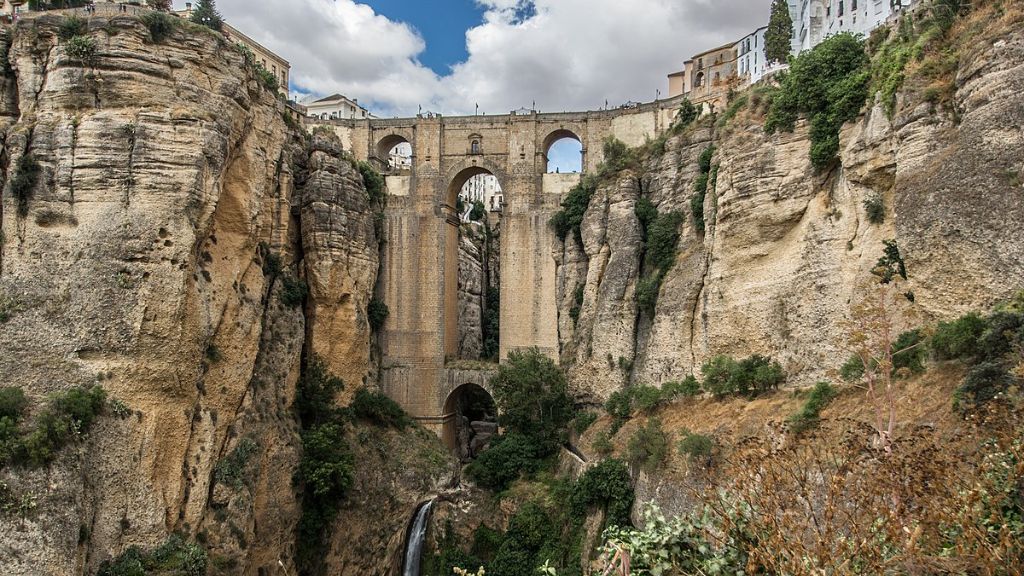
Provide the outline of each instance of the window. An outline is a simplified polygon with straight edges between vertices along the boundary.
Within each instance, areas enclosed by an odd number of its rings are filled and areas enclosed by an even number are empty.
[[[856,11],[858,7],[858,3],[857,0],[851,0],[851,9],[852,11]]]
[[[480,140],[473,140],[471,143],[471,154],[480,154],[481,152]]]
[[[839,16],[841,17],[845,14],[844,5],[844,0],[839,0],[838,6],[839,10]]]

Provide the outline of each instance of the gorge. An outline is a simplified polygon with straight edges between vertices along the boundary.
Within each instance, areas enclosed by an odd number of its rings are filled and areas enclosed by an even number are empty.
[[[702,489],[727,486],[740,496],[758,491],[735,483],[766,458],[809,471],[812,448],[877,467],[885,450],[920,468],[964,465],[994,433],[961,414],[973,392],[962,384],[981,363],[995,365],[1001,426],[1019,429],[1024,266],[1024,11],[1016,3],[982,1],[941,36],[925,41],[927,11],[865,44],[866,102],[838,132],[836,160],[821,169],[813,161],[821,129],[802,112],[791,131],[764,129],[787,87],[758,85],[734,94],[728,107],[684,121],[682,98],[598,112],[345,121],[297,120],[239,51],[213,31],[182,22],[159,40],[144,17],[95,16],[68,38],[64,14],[29,17],[2,30],[0,261],[0,387],[21,392],[0,393],[0,563],[5,574],[111,574],[131,562],[162,575],[155,557],[203,558],[201,573],[264,576],[290,574],[439,574],[487,562],[489,574],[533,574],[548,559],[560,574],[582,573],[601,557],[602,531],[609,526],[661,527],[649,503],[672,520],[700,509]],[[875,409],[860,384],[841,385],[864,297],[893,286],[890,327],[898,333],[915,331],[927,358],[894,382],[895,445],[876,446]],[[488,475],[486,453],[509,455],[524,422],[512,420],[507,382],[519,377],[545,394],[562,384],[570,405],[544,404],[546,453],[530,456],[509,482]],[[929,338],[974,311],[1002,355],[974,364]],[[501,212],[464,224],[455,210],[458,193],[470,175],[496,175],[507,199]],[[711,387],[721,358],[750,359],[763,389],[736,395]],[[546,174],[547,153],[553,139],[569,135],[583,143],[584,174]],[[957,490],[934,489],[891,506],[908,518]],[[818,407],[804,436],[791,418],[817,390],[833,403]],[[385,154],[399,141],[412,145],[412,167],[389,172]],[[1020,507],[1020,458],[1006,488]],[[1022,558],[1007,557],[1004,569],[976,573],[1011,574]],[[67,393],[98,388],[105,396],[68,399]],[[1019,435],[1009,440],[1000,454],[1020,455]],[[898,86],[888,86],[893,58],[900,63]],[[812,573],[774,565],[763,573]],[[837,556],[835,550],[813,550],[806,558]],[[908,546],[930,546],[930,530]],[[944,560],[974,555],[951,548]],[[892,498],[865,503],[889,510]]]

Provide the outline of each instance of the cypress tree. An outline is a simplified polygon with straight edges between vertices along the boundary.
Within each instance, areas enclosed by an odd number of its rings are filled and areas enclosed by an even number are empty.
[[[217,31],[222,31],[223,19],[217,10],[215,4],[215,0],[198,0],[191,16],[191,22],[205,26]]]
[[[786,62],[792,48],[791,40],[793,35],[793,20],[786,0],[773,0],[768,28],[765,33],[765,47],[766,57],[769,62]]]

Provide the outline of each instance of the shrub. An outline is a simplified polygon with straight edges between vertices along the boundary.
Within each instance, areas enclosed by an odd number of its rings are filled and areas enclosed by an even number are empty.
[[[371,328],[375,331],[380,331],[383,327],[390,313],[388,306],[381,299],[374,297],[369,301],[367,314]]]
[[[382,393],[371,391],[366,388],[360,388],[356,393],[351,408],[354,415],[358,418],[369,421],[379,426],[390,427],[403,430],[411,423],[411,419],[398,403]]]
[[[726,109],[719,117],[716,123],[717,127],[722,128],[726,126],[740,111],[748,105],[750,98],[748,94],[744,93],[733,98],[729,103]]]
[[[701,394],[701,388],[700,384],[694,376],[689,375],[681,382],[668,382],[662,385],[662,390],[665,395],[671,398],[680,396],[689,397],[695,396]]]
[[[197,544],[186,542],[181,535],[173,534],[163,545],[146,553],[134,545],[115,559],[103,561],[96,576],[144,576],[148,574],[163,574],[179,576],[204,576],[207,572],[208,557],[206,551]]]
[[[618,172],[626,168],[634,159],[628,146],[623,142],[612,136],[610,136],[603,141],[602,149],[604,158],[601,170],[604,173]]]
[[[564,430],[574,416],[573,404],[568,395],[565,377],[558,366],[536,348],[511,352],[506,363],[499,366],[498,372],[491,382],[499,412],[499,423],[509,431],[523,435],[537,444],[545,454],[554,449],[563,438]]]
[[[656,273],[643,278],[638,279],[635,291],[635,297],[639,311],[647,314],[653,316],[656,306],[662,279],[660,274]]]
[[[88,30],[88,23],[86,19],[73,15],[68,15],[62,19],[58,27],[58,36],[61,41],[69,41],[75,37],[85,35]]]
[[[931,339],[931,347],[936,357],[942,360],[959,359],[965,360],[976,357],[980,354],[979,340],[987,327],[987,322],[976,313],[970,313],[954,321],[940,323]]]
[[[605,404],[605,411],[611,416],[613,420],[611,432],[613,434],[631,417],[633,409],[633,401],[631,389],[627,389],[616,391],[611,394]]]
[[[106,394],[100,386],[94,386],[90,388],[75,388],[53,396],[46,407],[37,417],[31,430],[22,437],[14,460],[24,461],[33,466],[42,466],[50,463],[56,456],[58,451],[87,432],[103,410],[106,402]]]
[[[255,65],[255,75],[257,80],[261,86],[270,91],[275,93],[280,89],[279,81],[276,75],[265,68],[261,65]]]
[[[126,403],[118,398],[110,398],[108,402],[108,407],[111,413],[118,418],[123,419],[132,415],[132,411]]]
[[[178,18],[163,12],[157,11],[144,14],[141,18],[143,22],[149,30],[151,41],[155,43],[161,43],[172,34],[179,20]]]
[[[698,174],[694,184],[694,189],[695,193],[690,200],[691,211],[693,215],[695,227],[702,234],[705,230],[704,205],[711,177],[712,167],[712,160],[715,152],[715,148],[712,144],[703,151],[698,160]]]
[[[868,221],[873,224],[882,224],[885,220],[885,207],[883,198],[879,194],[868,196],[863,202]]]
[[[791,431],[796,434],[800,434],[818,423],[821,411],[836,397],[836,391],[829,382],[820,382],[815,385],[801,409],[790,417],[788,421]]]
[[[256,442],[248,438],[243,438],[229,455],[219,461],[214,468],[214,481],[237,490],[243,488],[243,472],[251,457],[258,452],[259,447]]]
[[[690,100],[684,98],[680,105],[675,121],[675,126],[681,128],[685,128],[694,122],[699,116],[699,111]]]
[[[538,444],[528,437],[518,433],[512,432],[494,439],[487,450],[483,451],[466,469],[468,475],[480,486],[498,492],[505,490],[509,485],[523,474],[531,474],[539,469],[546,454]]]
[[[279,298],[282,304],[288,307],[295,308],[301,306],[304,302],[309,292],[308,284],[303,280],[288,274],[282,276],[282,287]]]
[[[662,466],[668,454],[669,438],[663,429],[661,421],[656,418],[649,418],[644,426],[637,428],[628,440],[627,449],[628,459],[631,465],[639,467],[649,472],[653,472]]]
[[[588,509],[599,506],[605,511],[605,525],[624,526],[629,524],[630,511],[634,500],[634,493],[629,472],[624,462],[616,459],[607,459],[588,469],[577,482],[573,489],[570,501],[570,507],[574,516],[578,518],[585,517]]]
[[[569,312],[570,318],[573,320],[574,324],[578,322],[584,300],[584,296],[585,284],[579,284],[574,291],[574,295],[573,304]]]
[[[146,0],[146,5],[152,9],[162,11],[167,11],[171,10],[172,6],[172,0]]]
[[[1024,347],[1024,314],[1012,311],[1000,310],[987,317],[987,327],[982,333],[978,341],[979,354],[981,359],[991,361],[1001,360],[1014,350]]]
[[[692,464],[698,464],[706,467],[711,465],[713,461],[713,453],[715,445],[715,441],[712,437],[705,435],[693,433],[688,430],[683,430],[683,436],[677,444],[677,449],[680,454],[686,456]]]
[[[954,408],[963,413],[976,409],[990,402],[1006,392],[1014,383],[1014,379],[1002,363],[991,361],[985,361],[973,367],[968,373],[963,383],[954,393]]]
[[[582,239],[580,229],[585,213],[589,206],[591,199],[597,188],[597,183],[595,179],[584,176],[579,183],[570,190],[561,204],[562,209],[553,216],[550,222],[559,238],[564,241],[569,233],[573,232],[577,240],[582,244]]]
[[[658,215],[648,231],[646,258],[652,264],[664,275],[674,264],[676,255],[676,248],[680,235],[679,228],[683,220],[683,215],[680,211]]]
[[[73,59],[78,61],[83,64],[88,65],[92,63],[95,57],[97,49],[97,44],[94,38],[86,36],[75,36],[65,43],[65,53]]]
[[[579,411],[573,422],[573,429],[579,434],[583,434],[598,418],[598,413],[591,411]]]
[[[920,331],[916,329],[900,334],[892,346],[893,373],[895,374],[903,370],[916,374],[925,371],[924,362],[927,353],[926,342]]]
[[[880,284],[890,284],[898,275],[905,280],[908,278],[906,267],[897,244],[896,240],[883,240],[883,255],[878,261],[875,268],[872,273],[880,278]]]
[[[17,212],[19,216],[23,217],[28,214],[28,202],[32,195],[38,183],[41,167],[32,154],[27,152],[19,158],[14,176],[12,180],[11,189],[12,195],[17,199]]]
[[[321,359],[314,357],[308,363],[297,385],[296,394],[294,405],[303,426],[309,428],[319,423],[325,422],[337,417],[339,413],[334,405],[334,399],[337,393],[345,388],[343,381],[329,372]]]
[[[769,134],[777,130],[792,131],[799,114],[805,114],[811,121],[811,161],[819,171],[831,165],[838,153],[839,131],[844,123],[856,118],[868,95],[869,61],[861,40],[852,34],[842,33],[827,38],[812,50],[802,53],[791,61],[789,73],[782,78],[780,91],[774,99],[764,128]]]
[[[663,394],[661,389],[652,386],[644,385],[631,388],[633,398],[637,409],[644,411],[648,411],[658,406],[663,401]]]
[[[735,392],[735,383],[732,375],[738,371],[738,364],[731,357],[720,355],[713,358],[702,366],[701,371],[703,378],[703,388],[720,399]]]
[[[778,388],[785,379],[785,375],[780,365],[769,358],[755,354],[739,362],[737,366],[737,373],[732,377],[735,381],[734,389],[741,394],[759,393]]]
[[[320,552],[331,534],[333,523],[341,504],[353,482],[354,459],[344,435],[345,420],[334,404],[336,393],[345,387],[340,379],[329,373],[322,361],[314,356],[308,362],[297,385],[295,407],[301,423],[302,455],[294,480],[302,489],[302,515],[299,521],[296,556],[298,565],[303,572],[312,572],[322,559]]]
[[[592,443],[592,447],[599,456],[609,456],[614,450],[614,445],[613,445],[608,431],[602,430],[596,434]]]
[[[380,204],[385,200],[386,182],[384,177],[378,172],[368,162],[360,161],[357,165],[363,180],[369,199],[372,204]]]
[[[317,499],[324,502],[336,502],[341,500],[351,486],[354,468],[354,459],[345,441],[342,426],[337,423],[327,423],[315,427],[302,433],[303,454],[298,473],[298,477],[308,488]]]
[[[840,375],[843,380],[847,382],[854,382],[858,381],[864,376],[865,372],[863,363],[860,357],[854,354],[844,363],[840,369]]]
[[[472,209],[469,216],[470,220],[474,221],[479,222],[483,221],[485,214],[485,208],[484,203],[478,200],[474,201]]]
[[[0,418],[8,418],[16,422],[20,421],[26,410],[28,405],[28,401],[23,390],[19,387],[0,387]]]
[[[658,210],[651,201],[646,198],[642,197],[637,200],[634,211],[642,227],[643,235],[646,240],[648,230],[658,216]]]

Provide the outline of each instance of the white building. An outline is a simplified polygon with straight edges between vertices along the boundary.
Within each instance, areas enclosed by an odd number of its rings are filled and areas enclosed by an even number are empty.
[[[885,23],[892,16],[915,4],[920,0],[796,0],[790,2],[790,9],[793,17],[794,31],[793,47],[795,53],[811,49],[829,36],[845,32],[868,36],[872,31]]]
[[[480,174],[470,178],[465,184],[460,193],[460,197],[469,209],[474,202],[479,201],[483,203],[486,210],[494,212],[501,211],[503,203],[503,193],[497,178],[489,174]]]
[[[330,119],[364,119],[372,117],[367,110],[358,104],[357,100],[349,98],[340,94],[336,94],[311,102],[305,103],[309,116],[325,120]]]
[[[765,34],[767,25],[742,38],[735,46],[737,57],[737,73],[741,78],[745,76],[750,84],[758,82],[764,75],[767,64],[765,49]]]

